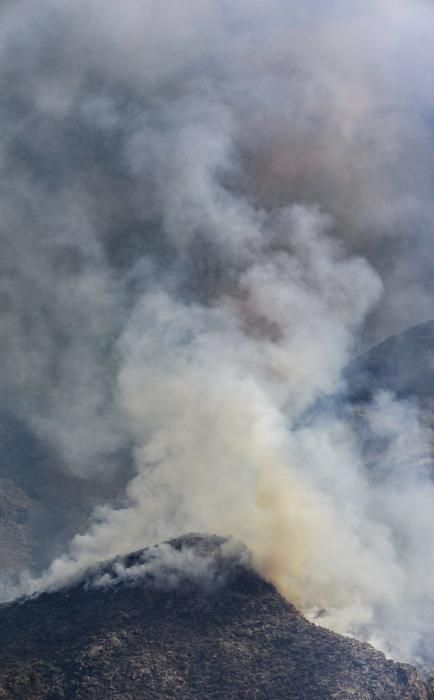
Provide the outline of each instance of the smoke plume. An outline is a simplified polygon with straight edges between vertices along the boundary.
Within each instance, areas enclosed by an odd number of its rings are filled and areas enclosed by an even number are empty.
[[[366,409],[365,421],[380,447],[372,466],[346,412],[321,409],[322,399],[343,389],[342,371],[356,351],[433,315],[433,129],[434,7],[425,0],[322,1],[244,0],[185,0],[181,3],[92,0],[86,3],[20,0],[0,9],[1,142],[0,149],[0,328],[2,335],[0,390],[2,404],[56,451],[60,467],[80,478],[105,481],[123,470],[124,492],[116,505],[101,500],[87,531],[79,533],[36,585],[57,585],[91,563],[193,530],[235,536],[251,549],[257,569],[306,612],[334,629],[367,639],[402,658],[434,660],[430,615],[434,604],[434,485],[426,468],[403,458],[409,449],[428,450],[429,436],[415,405],[383,392]]]

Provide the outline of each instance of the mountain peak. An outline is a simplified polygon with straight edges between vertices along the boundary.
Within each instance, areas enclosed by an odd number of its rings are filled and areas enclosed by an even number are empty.
[[[244,545],[232,538],[196,533],[189,533],[164,542],[102,563],[88,569],[74,585],[86,588],[103,589],[121,584],[130,585],[140,584],[146,587],[169,591],[176,589],[194,588],[210,592],[216,591],[223,586],[233,585],[241,580],[264,584],[265,582],[252,570],[250,553]]]

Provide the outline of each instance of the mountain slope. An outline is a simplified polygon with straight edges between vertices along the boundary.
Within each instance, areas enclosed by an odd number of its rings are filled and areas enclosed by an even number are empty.
[[[391,662],[368,645],[341,637],[308,622],[267,583],[251,570],[245,555],[222,539],[187,536],[157,548],[151,548],[108,564],[90,573],[70,588],[44,594],[33,599],[0,606],[0,698],[62,699],[121,698],[128,700],[147,698],[240,698],[374,700],[426,700],[434,696],[411,667]]]

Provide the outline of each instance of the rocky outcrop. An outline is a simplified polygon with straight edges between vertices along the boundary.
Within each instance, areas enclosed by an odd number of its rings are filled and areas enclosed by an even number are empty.
[[[150,548],[93,570],[70,588],[43,594],[36,598],[0,606],[0,698],[65,699],[191,699],[195,698],[317,700],[430,700],[434,694],[411,667],[390,661],[370,646],[335,634],[310,623],[269,584],[252,570],[245,554],[219,538],[192,536],[175,540],[161,548]]]

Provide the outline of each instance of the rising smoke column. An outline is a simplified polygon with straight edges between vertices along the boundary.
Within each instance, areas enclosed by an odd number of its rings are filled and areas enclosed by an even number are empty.
[[[426,474],[415,469],[394,471],[393,453],[402,449],[402,436],[426,444],[415,408],[380,395],[369,411],[371,427],[387,446],[378,461],[391,467],[382,480],[374,479],[364,463],[349,422],[323,412],[306,417],[321,397],[340,388],[340,374],[355,348],[432,315],[432,88],[427,81],[433,66],[433,11],[426,2],[306,3],[302,11],[293,3],[189,1],[175,6],[132,0],[122,5],[94,0],[83,5],[66,1],[4,4],[0,32],[1,76],[8,93],[0,107],[4,137],[1,148],[0,299],[3,348],[0,381],[3,402],[57,450],[64,467],[83,478],[108,475],[126,450],[134,461],[134,477],[126,484],[122,507],[102,503],[89,530],[76,536],[64,557],[54,562],[44,582],[61,580],[91,562],[194,529],[234,535],[249,544],[259,569],[308,612],[325,607],[329,626],[386,644],[394,642],[401,656],[415,655],[433,598],[428,584],[434,572],[432,486]]]

